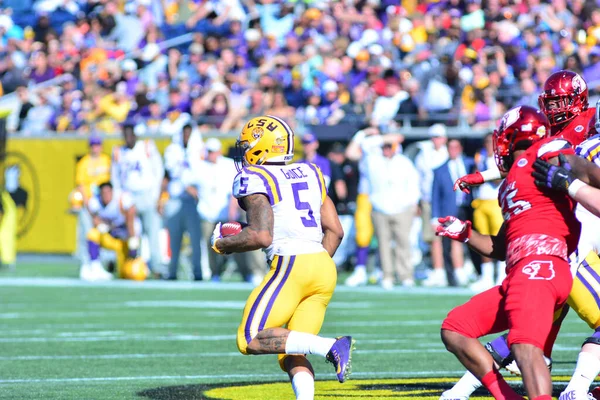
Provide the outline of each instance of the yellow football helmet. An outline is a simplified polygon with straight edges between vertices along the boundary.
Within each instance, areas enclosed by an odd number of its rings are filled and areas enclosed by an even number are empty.
[[[143,281],[147,278],[149,274],[149,270],[146,264],[142,258],[138,257],[138,258],[126,260],[120,269],[119,274],[120,279],[127,279],[139,281]]]
[[[240,170],[246,165],[276,164],[275,163],[287,164],[293,159],[294,153],[294,134],[291,128],[281,119],[274,116],[264,115],[252,119],[244,125],[241,133],[236,143],[236,147],[238,151],[236,158],[236,167]]]
[[[75,190],[71,191],[68,198],[70,206],[70,211],[75,213],[80,211],[83,207],[84,203],[84,198],[82,192],[77,189],[73,189]]]

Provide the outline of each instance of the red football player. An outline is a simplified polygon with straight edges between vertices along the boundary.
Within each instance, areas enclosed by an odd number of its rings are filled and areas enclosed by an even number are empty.
[[[587,85],[584,79],[577,73],[566,70],[561,70],[551,75],[544,84],[543,92],[539,97],[540,110],[546,115],[550,124],[550,136],[560,136],[567,139],[574,147],[596,132],[594,128],[595,116],[595,109],[588,106],[589,96]],[[502,176],[485,176],[497,171],[492,171],[477,172],[463,176],[455,181],[454,190],[460,189],[468,193],[472,186],[479,186],[485,182],[502,178]]]
[[[563,306],[570,292],[572,280],[567,256],[577,247],[580,225],[573,212],[575,202],[561,192],[542,192],[535,184],[531,175],[533,162],[538,158],[555,162],[559,154],[573,154],[573,148],[567,140],[548,136],[550,125],[543,113],[531,107],[523,106],[509,110],[502,118],[499,129],[494,132],[494,150],[498,168],[508,175],[500,188],[499,201],[506,221],[497,236],[482,235],[471,229],[471,223],[448,217],[441,219],[436,234],[464,242],[484,256],[507,261],[507,277],[502,284],[474,297],[468,302],[451,311],[442,326],[442,338],[446,346],[490,391],[496,399],[512,399],[521,398],[506,383],[495,367],[493,358],[476,338],[509,329],[508,342],[523,376],[526,391],[530,399],[550,399],[552,387],[550,375],[543,357],[543,350],[551,329],[554,312]]]

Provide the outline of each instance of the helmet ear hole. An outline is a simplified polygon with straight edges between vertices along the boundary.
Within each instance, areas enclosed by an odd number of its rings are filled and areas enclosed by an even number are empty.
[[[261,150],[257,150],[252,153],[252,154],[256,156],[259,156],[261,152]]]

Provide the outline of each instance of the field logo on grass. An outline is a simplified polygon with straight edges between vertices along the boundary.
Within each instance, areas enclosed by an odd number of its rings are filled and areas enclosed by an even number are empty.
[[[457,381],[459,377],[441,377],[437,378],[360,379],[350,380],[341,385],[335,380],[315,381],[315,400],[353,400],[358,398],[376,400],[402,399],[419,400],[438,400],[442,392],[450,388]],[[137,394],[143,397],[156,400],[165,400],[173,398],[202,398],[208,400],[239,400],[290,399],[295,397],[289,382],[255,383],[236,383],[212,385],[190,385],[163,387],[143,391]],[[491,398],[487,390],[479,389],[469,399],[474,400],[487,400]],[[569,376],[554,376],[553,383],[568,382]],[[554,396],[558,396],[563,386],[554,385]],[[521,382],[520,378],[508,377],[509,381]]]
[[[5,179],[5,183],[6,189],[11,196],[17,207],[17,234],[19,238],[26,234],[31,228],[34,222],[40,207],[40,191],[38,179],[32,164],[29,160],[26,155],[20,152],[8,152],[6,160]]]

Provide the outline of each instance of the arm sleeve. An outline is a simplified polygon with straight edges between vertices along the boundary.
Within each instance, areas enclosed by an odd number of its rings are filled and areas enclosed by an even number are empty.
[[[267,196],[271,205],[274,205],[281,201],[281,194],[276,180],[267,170],[257,167],[246,167],[239,173],[236,176],[233,183],[232,194],[237,199],[241,207],[243,208],[243,202],[239,201],[244,197],[255,194],[262,194]]]
[[[575,149],[575,154],[579,156],[597,164],[598,165],[598,161],[600,157],[600,137],[595,139],[589,140],[582,143]]]

